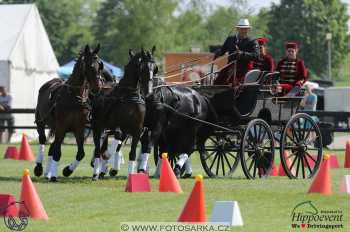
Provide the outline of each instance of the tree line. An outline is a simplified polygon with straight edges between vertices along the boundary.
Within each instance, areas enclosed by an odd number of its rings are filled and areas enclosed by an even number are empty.
[[[249,8],[246,0],[230,0],[227,6],[217,6],[206,0],[87,0],[62,0],[58,1],[42,0],[0,0],[3,3],[36,3],[56,55],[60,64],[67,62],[76,56],[82,45],[86,43],[94,44],[101,43],[102,48],[101,55],[104,59],[122,67],[127,61],[129,48],[138,49],[142,46],[149,47],[156,45],[157,49],[157,58],[161,59],[165,52],[173,52],[188,51],[192,47],[197,47],[204,51],[208,51],[210,45],[217,45],[222,43],[229,34],[234,33],[234,27],[240,17],[248,17],[253,27],[251,33],[252,37],[267,37],[271,40],[268,44],[270,52],[277,61],[284,55],[284,43],[289,40],[297,41],[300,45],[300,55],[305,61],[311,74],[321,78],[326,78],[327,72],[327,48],[326,33],[332,33],[332,71],[336,76],[350,50],[348,27],[349,16],[347,15],[346,6],[341,0],[282,0],[268,8],[263,8],[256,14]]]

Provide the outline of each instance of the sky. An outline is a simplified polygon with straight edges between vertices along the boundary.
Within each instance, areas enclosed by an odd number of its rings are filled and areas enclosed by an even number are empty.
[[[278,0],[247,0],[249,6],[254,9],[254,12],[258,12],[260,8],[264,7],[268,7],[270,6],[272,2],[277,3],[280,1]],[[224,5],[228,4],[229,0],[209,0],[210,2],[215,3],[220,5]],[[348,4],[348,13],[350,16],[350,9],[349,4],[350,6],[350,0],[343,0],[341,1]]]

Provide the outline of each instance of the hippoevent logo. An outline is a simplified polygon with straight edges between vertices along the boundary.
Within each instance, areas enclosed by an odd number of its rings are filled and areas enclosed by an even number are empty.
[[[310,201],[306,201],[300,203],[295,206],[291,213],[291,220],[292,222],[291,227],[294,229],[302,229],[300,230],[307,229],[313,230],[322,229],[327,229],[334,230],[343,229],[343,215],[342,211],[337,209],[335,210],[328,210],[330,209],[325,210],[321,210],[316,207],[315,204]]]

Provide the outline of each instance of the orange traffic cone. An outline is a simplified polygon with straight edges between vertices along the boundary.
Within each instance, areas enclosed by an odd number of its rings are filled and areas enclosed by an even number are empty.
[[[198,223],[202,222],[206,222],[205,203],[205,199],[203,185],[203,178],[201,175],[197,175],[195,179],[196,179],[196,182],[188,199],[179,218],[178,217],[178,222],[194,222]]]
[[[137,173],[133,174],[129,174],[126,187],[125,188],[125,192],[151,192],[151,186],[149,180],[148,175],[143,173]]]
[[[48,216],[35,189],[35,187],[32,182],[29,175],[29,170],[25,169],[23,173],[22,185],[21,188],[20,201],[19,216],[28,216],[34,219],[39,219],[48,220]]]
[[[350,168],[350,141],[349,139],[346,143],[345,158],[344,167],[346,168]]]
[[[284,150],[283,155],[285,157],[287,166],[289,168],[291,167],[291,163],[289,159],[290,158],[286,158],[290,155],[289,154],[287,150]],[[282,163],[281,161],[279,168],[279,176],[286,176],[286,174],[282,164]],[[295,174],[296,173],[294,168],[293,167],[291,171],[294,176]]]
[[[162,164],[160,173],[159,192],[170,192],[183,193],[183,192],[179,183],[168,161],[168,158],[166,153],[162,154]]]
[[[21,147],[20,145],[19,159],[21,160],[34,161],[35,159],[32,151],[28,142],[25,134],[22,135]]]
[[[279,171],[279,167],[275,164],[273,164],[272,171],[271,169],[270,176],[278,176]]]
[[[308,193],[320,193],[326,195],[331,195],[332,193],[331,183],[330,170],[330,156],[328,155],[324,155],[319,172],[318,171],[317,175],[313,181],[313,182],[309,189]]]
[[[17,148],[14,146],[8,146],[6,151],[5,154],[4,158],[7,159],[11,159],[18,160],[19,158],[19,156]]]

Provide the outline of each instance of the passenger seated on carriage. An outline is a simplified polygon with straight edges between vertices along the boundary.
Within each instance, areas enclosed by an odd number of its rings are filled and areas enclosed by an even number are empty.
[[[298,48],[297,43],[293,42],[287,42],[286,45],[286,57],[280,60],[278,63],[276,71],[280,71],[280,86],[281,84],[283,94],[288,94],[293,88],[294,90],[291,92],[297,92],[295,89],[299,89],[307,80],[307,70],[304,63],[302,59],[297,58]]]
[[[263,37],[262,38],[258,38],[257,41],[259,45],[259,49],[260,53],[258,58],[257,60],[252,62],[253,69],[258,69],[262,71],[273,72],[275,69],[275,63],[273,58],[268,52],[267,54],[267,49],[266,45],[268,41],[268,39]]]
[[[259,55],[259,49],[257,41],[248,37],[248,33],[251,27],[249,23],[248,19],[241,19],[236,26],[237,34],[232,36],[227,37],[225,41],[220,50],[215,53],[214,59],[225,54],[227,52],[229,53],[228,62],[229,64],[237,59],[236,70],[236,75],[234,74],[235,68],[233,63],[221,70],[218,76],[214,81],[214,85],[227,85],[231,84],[234,86],[238,85],[243,82],[246,74],[251,68],[251,62],[256,60]]]

